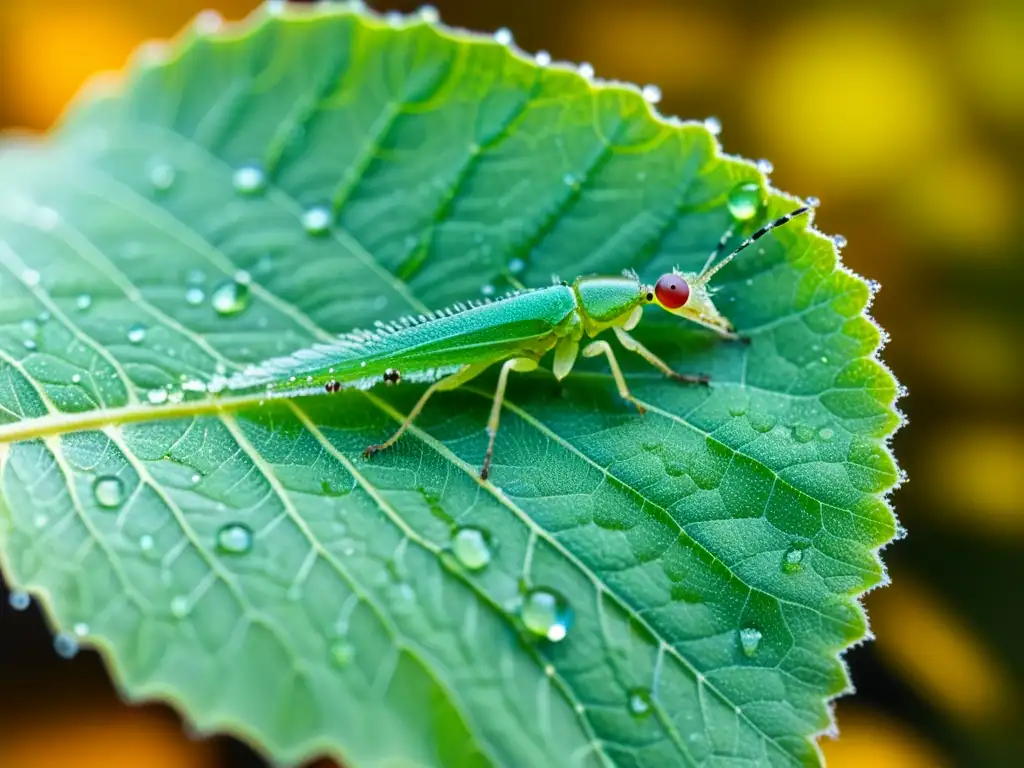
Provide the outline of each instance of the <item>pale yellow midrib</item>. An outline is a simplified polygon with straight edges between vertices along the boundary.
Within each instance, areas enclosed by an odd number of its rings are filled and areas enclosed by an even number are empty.
[[[0,445],[26,440],[37,439],[69,433],[99,429],[108,426],[176,419],[233,412],[250,407],[258,406],[265,402],[265,397],[260,395],[248,395],[157,406],[141,404],[76,413],[53,413],[0,426]]]

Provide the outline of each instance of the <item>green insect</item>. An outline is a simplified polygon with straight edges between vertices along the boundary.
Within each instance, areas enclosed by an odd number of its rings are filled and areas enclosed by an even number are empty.
[[[634,272],[616,276],[582,276],[572,282],[519,292],[494,301],[477,302],[377,326],[375,331],[352,331],[331,344],[319,344],[286,357],[275,358],[226,379],[216,388],[240,392],[264,392],[270,398],[339,392],[343,388],[367,389],[381,383],[396,384],[400,381],[430,383],[397,431],[384,442],[365,449],[367,457],[392,446],[415,420],[433,393],[455,389],[503,360],[487,426],[489,441],[480,476],[488,477],[509,373],[535,371],[542,356],[554,349],[553,374],[560,381],[570,373],[579,354],[581,341],[610,329],[624,348],[639,355],[667,376],[686,383],[705,384],[709,378],[677,373],[628,333],[641,321],[644,306],[653,302],[665,310],[709,328],[728,338],[737,339],[729,322],[715,308],[708,285],[711,278],[745,248],[769,232],[808,210],[805,206],[761,228],[715,265],[732,232],[726,234],[699,274],[674,272],[661,276],[654,286],[644,285]],[[584,357],[606,356],[620,396],[644,411],[629,390],[611,345],[605,340],[593,340],[581,349]]]

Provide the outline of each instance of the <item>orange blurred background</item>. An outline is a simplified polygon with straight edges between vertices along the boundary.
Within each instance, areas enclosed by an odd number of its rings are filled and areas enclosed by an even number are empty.
[[[661,86],[663,112],[689,118],[719,117],[726,151],[774,161],[773,184],[796,195],[821,197],[818,228],[848,237],[843,259],[853,269],[884,284],[873,313],[894,338],[883,355],[911,394],[901,403],[912,423],[895,438],[896,453],[913,481],[893,497],[908,536],[885,553],[894,583],[867,598],[875,640],[847,655],[858,694],[837,704],[841,738],[823,742],[830,766],[1024,766],[1021,639],[1024,635],[1024,359],[1022,220],[1024,181],[1024,3],[904,0],[819,3],[657,0],[490,0],[437,0],[442,20],[486,32],[507,25],[525,51],[548,50],[558,59],[593,62],[598,76]],[[58,660],[38,610],[11,611],[4,595],[0,618],[0,764],[6,768],[205,768],[264,765],[249,749],[225,737],[200,740],[163,706],[129,707],[119,702],[94,654],[84,652],[72,661]],[[198,10],[213,6],[229,19],[245,16],[254,2],[173,0],[21,3],[0,0],[0,126],[45,130],[91,73],[120,67],[138,43],[175,34]],[[414,3],[377,1],[374,9],[413,11]]]

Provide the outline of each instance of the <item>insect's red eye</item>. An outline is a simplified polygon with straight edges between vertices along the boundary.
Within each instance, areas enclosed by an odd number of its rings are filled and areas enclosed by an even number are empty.
[[[686,304],[690,295],[690,287],[681,276],[674,274],[665,274],[659,278],[655,286],[655,291],[659,304],[668,309],[678,309]]]

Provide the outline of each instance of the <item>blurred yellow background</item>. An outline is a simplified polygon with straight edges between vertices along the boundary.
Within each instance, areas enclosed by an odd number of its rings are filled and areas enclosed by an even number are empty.
[[[895,450],[913,481],[894,496],[897,512],[910,534],[886,552],[894,584],[867,597],[875,640],[847,656],[859,693],[838,703],[840,739],[822,744],[832,766],[1024,766],[1021,645],[1024,597],[1024,248],[1021,244],[1024,189],[1024,3],[904,0],[819,3],[659,0],[438,0],[443,20],[483,32],[507,25],[525,50],[547,49],[558,59],[592,62],[599,76],[661,86],[663,112],[689,118],[720,117],[726,151],[774,161],[774,185],[793,194],[821,197],[818,228],[848,237],[844,259],[851,268],[884,284],[873,312],[894,339],[883,355],[912,394],[902,404],[912,423],[895,439]],[[0,619],[0,765],[9,768],[101,767],[196,768],[262,765],[246,748],[228,739],[191,739],[173,714],[159,706],[131,708],[119,702],[92,653],[59,663],[36,609],[15,614],[5,604]],[[90,74],[119,66],[141,41],[172,35],[202,8],[214,7],[229,19],[244,16],[255,2],[172,0],[21,3],[0,0],[0,127],[45,130]],[[413,11],[413,3],[378,1],[375,9]]]

